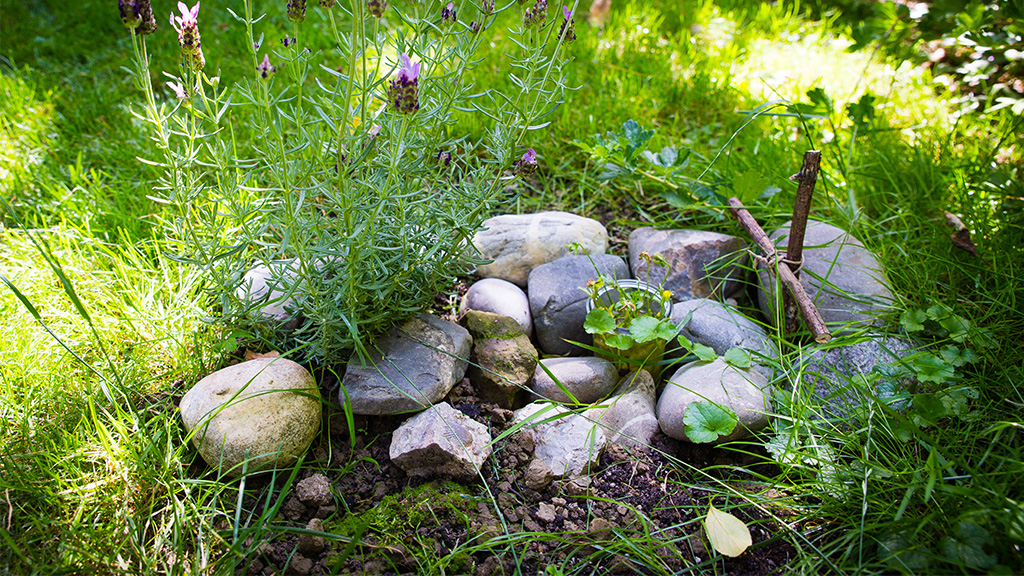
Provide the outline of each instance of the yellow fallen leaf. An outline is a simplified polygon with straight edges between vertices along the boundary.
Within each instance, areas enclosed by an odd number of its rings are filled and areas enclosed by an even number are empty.
[[[750,532],[747,526],[740,520],[731,514],[716,509],[713,505],[709,505],[709,510],[705,522],[705,528],[711,543],[715,550],[726,556],[735,557],[743,553],[752,543]]]

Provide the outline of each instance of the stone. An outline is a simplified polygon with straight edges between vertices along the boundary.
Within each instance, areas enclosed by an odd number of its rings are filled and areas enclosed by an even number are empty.
[[[664,280],[664,288],[673,292],[673,300],[680,301],[703,297],[727,298],[739,291],[747,255],[745,251],[746,243],[738,237],[709,231],[685,229],[663,230],[647,227],[634,230],[629,236],[629,258],[634,277],[658,287]],[[649,272],[647,263],[640,260],[640,254],[645,251],[652,255],[660,253],[668,262],[668,267],[651,265]]]
[[[482,230],[475,234],[473,243],[484,260],[494,260],[490,263],[477,266],[477,274],[483,278],[501,278],[525,289],[530,272],[536,267],[569,254],[569,244],[578,243],[587,254],[602,254],[607,250],[608,236],[605,227],[595,220],[563,212],[541,212],[536,214],[496,216],[484,221]]]
[[[532,317],[526,293],[518,286],[508,281],[497,278],[484,278],[472,284],[462,300],[459,313],[463,315],[472,310],[487,312],[514,319],[521,328],[522,334],[531,335],[533,328]]]
[[[764,328],[743,314],[733,306],[705,298],[697,298],[676,303],[673,307],[671,319],[680,329],[680,333],[692,342],[708,346],[721,356],[731,349],[738,348],[750,351],[754,363],[755,369],[770,380],[773,376],[773,370],[758,361],[777,357],[771,345],[771,340]],[[667,345],[666,358],[672,359],[684,357],[688,353],[678,345],[676,340]]]
[[[307,449],[319,430],[321,419],[320,391],[310,373],[296,362],[281,358],[262,358],[241,363],[218,370],[199,381],[182,399],[179,406],[181,417],[193,443],[207,462],[230,476],[243,474],[243,461],[247,473],[291,466]]]
[[[326,545],[323,537],[306,533],[298,535],[298,548],[300,552],[306,555],[314,556],[320,553],[324,549]],[[324,532],[324,525],[322,519],[318,518],[312,518],[307,525],[305,529],[314,532]]]
[[[599,405],[588,410],[584,415],[598,424],[607,437],[609,444],[617,443],[632,447],[650,447],[654,436],[660,430],[656,413],[655,380],[647,370],[639,370],[628,374],[620,380],[612,396]]]
[[[612,363],[604,359],[592,356],[579,358],[547,358],[539,361],[547,371],[538,366],[530,383],[531,390],[538,398],[561,403],[572,403],[573,401],[562,388],[569,392],[581,404],[590,404],[608,395],[614,388],[618,380],[618,371]]]
[[[288,565],[289,569],[298,575],[303,576],[308,574],[312,571],[313,564],[312,560],[300,554],[296,554],[292,556]]]
[[[298,266],[295,259],[273,261],[269,264],[258,264],[244,274],[241,282],[235,290],[235,296],[249,308],[252,315],[274,324],[278,324],[287,329],[294,329],[300,321],[294,311],[297,301],[294,287],[290,290],[287,285],[295,282],[298,277]]]
[[[551,523],[555,521],[556,517],[556,510],[554,506],[546,502],[541,502],[538,507],[538,510],[536,514],[537,519],[547,523]]]
[[[551,484],[554,478],[553,473],[547,465],[541,460],[534,458],[530,463],[525,472],[523,478],[523,482],[526,487],[533,490],[542,490]]]
[[[870,374],[879,366],[896,362],[913,351],[911,344],[901,339],[893,337],[873,336],[866,340],[819,349],[811,353],[803,369],[803,380],[822,404],[824,415],[845,420],[851,416],[856,408],[862,406],[877,395],[876,389],[886,378],[870,386],[857,376]],[[893,383],[896,390],[907,388],[910,383],[909,379],[900,379]]]
[[[491,453],[491,437],[487,426],[473,420],[447,403],[440,403],[406,421],[393,433],[389,453],[392,462],[414,477],[439,475],[464,480],[474,479],[484,461]]]
[[[739,422],[732,433],[717,440],[714,444],[740,439],[768,425],[768,415],[771,411],[770,390],[766,378],[754,370],[736,368],[725,363],[723,359],[719,358],[711,362],[693,362],[682,367],[669,378],[657,406],[657,415],[662,432],[671,437],[681,440],[688,440],[685,431],[684,413],[693,402],[711,402],[731,408],[737,415]]]
[[[530,436],[535,444],[534,457],[542,461],[552,472],[555,478],[573,479],[587,473],[599,464],[600,456],[607,442],[603,432],[589,420],[560,405],[547,402],[535,402],[515,412],[515,421],[524,423],[522,433]]]
[[[441,400],[465,375],[473,342],[468,331],[459,325],[425,314],[420,314],[395,327],[370,347],[370,357],[365,365],[361,365],[358,356],[351,357],[339,393],[339,403],[344,406],[347,398],[354,413],[365,415],[384,415],[423,410]]]
[[[516,395],[526,389],[538,363],[538,353],[527,336],[521,332],[518,324],[511,318],[473,310],[467,312],[467,324],[473,337],[473,360],[468,371],[468,376],[475,386],[481,400],[509,409],[514,407]]]
[[[584,289],[588,281],[602,275],[613,276],[617,279],[629,279],[629,269],[621,258],[611,255],[571,255],[537,267],[530,273],[528,292],[530,307],[539,348],[547,354],[576,356],[590,354],[582,348],[569,342],[577,342],[589,346],[593,344],[593,337],[582,328],[586,317],[586,305],[589,298]]]
[[[300,501],[309,506],[325,506],[333,503],[333,496],[329,479],[323,473],[317,473],[297,483],[295,492]]]
[[[804,261],[800,276],[802,286],[816,306],[823,319],[833,333],[837,334],[846,329],[857,329],[882,323],[881,315],[892,305],[893,295],[886,279],[884,267],[859,240],[840,228],[818,221],[809,220],[805,234],[803,256]],[[774,277],[762,268],[759,272],[758,303],[764,315],[774,322]],[[788,243],[790,222],[770,235],[771,241],[784,252]]]

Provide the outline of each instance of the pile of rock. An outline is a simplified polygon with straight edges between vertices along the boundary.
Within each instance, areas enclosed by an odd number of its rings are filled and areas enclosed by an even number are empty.
[[[481,400],[512,411],[533,444],[533,476],[573,478],[593,467],[607,443],[647,446],[659,430],[670,437],[687,440],[684,413],[693,402],[713,402],[733,409],[740,424],[720,442],[738,439],[769,424],[772,381],[781,379],[772,368],[775,353],[765,329],[740,312],[729,298],[742,291],[747,255],[743,239],[707,231],[638,229],[629,236],[629,262],[607,253],[608,233],[599,222],[560,211],[501,217],[489,219],[473,241],[488,264],[478,267],[479,281],[471,286],[462,303],[463,325],[425,314],[406,320],[368,348],[372,351],[365,363],[353,356],[342,380],[337,401],[359,415],[414,413],[393,435],[390,458],[411,475],[475,476],[494,443],[487,428],[441,400],[467,375]],[[307,447],[319,424],[319,395],[307,373],[292,384],[293,362],[260,360],[244,363],[210,375],[181,402],[182,417],[206,461],[228,468],[248,460],[248,470],[285,464]],[[609,361],[588,355],[585,349],[593,340],[583,329],[587,296],[582,287],[599,273],[622,279],[631,276],[671,289],[677,302],[672,318],[683,335],[722,354],[733,348],[745,349],[754,360],[749,370],[719,361],[669,365],[667,381],[660,386],[645,369],[622,376]],[[814,222],[808,228],[803,280],[812,298],[819,293],[826,323],[871,324],[890,296],[879,263],[853,237],[829,225]],[[820,356],[817,388],[826,391],[845,371]],[[762,273],[759,301],[767,318],[773,315],[770,277]],[[645,267],[639,253],[661,253],[670,265]],[[686,353],[671,345],[666,356],[679,361]],[[283,427],[304,431],[285,442]],[[569,254],[569,244],[581,245],[587,255]],[[280,320],[281,309],[267,310],[265,316]],[[786,241],[785,229],[773,235],[779,243]],[[230,434],[220,423],[230,418]],[[236,440],[246,428],[247,440]],[[268,440],[257,448],[253,439]]]

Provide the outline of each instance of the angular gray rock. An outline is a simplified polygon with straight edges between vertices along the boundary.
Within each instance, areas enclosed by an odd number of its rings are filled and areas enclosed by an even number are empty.
[[[562,386],[581,404],[590,404],[608,395],[614,388],[618,380],[618,371],[611,362],[597,357],[580,357],[578,358],[547,358],[539,361],[547,370],[542,369],[539,365],[534,372],[530,387],[534,394],[541,399],[562,403],[571,403],[572,399],[563,391]]]
[[[776,358],[776,353],[772,347],[770,338],[765,330],[734,307],[711,299],[699,298],[676,303],[673,308],[671,319],[680,329],[680,333],[692,342],[702,344],[711,348],[720,356],[734,347],[750,351],[756,370],[770,380],[774,374],[771,368],[758,363],[759,357]],[[666,346],[666,358],[672,359],[684,357],[687,352],[680,347],[676,340]],[[688,316],[690,321],[684,323]]]
[[[370,358],[365,365],[360,365],[358,355],[351,358],[339,392],[339,403],[344,406],[347,395],[354,413],[366,415],[383,415],[422,410],[441,400],[465,374],[472,345],[472,340],[467,330],[459,325],[425,314],[421,314],[392,329],[370,347]]]
[[[731,408],[737,415],[739,422],[732,433],[717,440],[715,444],[740,439],[768,425],[768,415],[771,411],[770,390],[765,377],[755,371],[736,368],[727,364],[720,358],[710,362],[694,362],[682,367],[669,378],[658,404],[657,413],[662,432],[671,437],[681,440],[689,440],[685,432],[684,414],[691,404],[697,402],[710,402]]]
[[[686,229],[662,230],[647,227],[634,230],[629,236],[629,258],[634,277],[656,286],[665,279],[664,288],[673,292],[673,300],[679,301],[702,297],[727,298],[738,291],[747,255],[743,250],[747,244],[738,237],[707,231]],[[647,264],[640,259],[640,254],[645,251],[652,255],[659,253],[668,261],[668,268],[652,265],[648,274]]]
[[[320,392],[313,378],[307,370],[295,362],[281,358],[266,358],[252,360],[218,370],[199,381],[182,399],[179,406],[181,417],[193,443],[207,462],[231,476],[243,474],[242,463],[247,460],[246,473],[293,465],[310,444],[320,429],[321,413]]]
[[[893,363],[912,352],[912,346],[901,338],[873,336],[869,340],[815,350],[808,358],[803,370],[803,380],[820,400],[826,416],[844,419],[850,417],[854,408],[863,405],[872,397],[876,397],[877,381],[873,387],[869,387],[860,376],[868,376],[878,365]],[[896,389],[906,388],[910,381],[902,379],[894,382]]]
[[[618,443],[632,447],[650,447],[654,435],[660,430],[656,412],[655,383],[653,377],[645,369],[629,373],[620,381],[611,397],[586,412],[585,416],[597,423],[608,439],[608,443]]]
[[[487,426],[475,421],[446,403],[440,403],[407,420],[393,433],[389,453],[391,460],[411,476],[430,476],[441,475],[464,480],[469,480],[477,476],[477,472],[491,452],[491,439]]]
[[[477,274],[484,278],[500,278],[526,288],[529,274],[533,268],[569,254],[568,245],[578,242],[588,254],[602,254],[607,250],[608,238],[606,229],[598,221],[564,212],[541,212],[536,214],[518,215],[504,215],[491,218],[483,222],[484,229],[476,233],[473,242],[484,260],[494,260],[489,264],[477,266]]]
[[[859,240],[840,228],[822,222],[810,220],[806,228],[803,254],[804,262],[800,276],[801,283],[828,326],[835,333],[850,322],[851,329],[881,323],[879,316],[891,307],[893,296],[885,276],[884,267]],[[758,272],[759,281],[758,300],[761,310],[769,320],[774,321],[774,278],[765,269]],[[770,235],[771,241],[784,252],[788,243],[790,222]]]
[[[253,316],[275,324],[280,324],[287,329],[294,329],[298,324],[298,319],[291,309],[295,307],[297,300],[297,288],[289,287],[298,279],[298,265],[295,259],[274,261],[270,264],[257,264],[244,275],[240,284],[235,290],[235,297],[251,307]]]
[[[555,478],[574,478],[586,473],[599,463],[601,453],[607,444],[607,439],[601,430],[590,420],[562,406],[546,402],[535,402],[519,410],[514,413],[514,423],[525,422],[523,433],[531,437],[535,445],[534,456],[545,464],[552,472]]]
[[[533,326],[529,303],[526,293],[513,283],[497,278],[485,278],[476,282],[471,286],[461,302],[460,314],[465,314],[470,310],[482,311],[512,318],[520,325],[522,333],[528,336],[532,333]]]
[[[473,358],[467,374],[476,388],[481,400],[497,404],[503,408],[513,409],[517,394],[522,390],[526,390],[538,362],[538,353],[527,336],[522,333],[520,325],[512,318],[470,309],[466,315],[467,327],[473,337]]]
[[[582,328],[586,317],[586,303],[589,298],[584,289],[588,281],[602,275],[613,276],[617,279],[629,278],[628,266],[621,258],[611,255],[597,255],[590,258],[584,255],[571,255],[537,267],[530,273],[528,291],[530,306],[539,348],[547,354],[556,355],[581,355],[590,354],[578,346],[571,344],[566,340],[593,345],[593,337]]]

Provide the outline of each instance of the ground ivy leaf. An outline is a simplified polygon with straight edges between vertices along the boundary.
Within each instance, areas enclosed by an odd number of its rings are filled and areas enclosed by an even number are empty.
[[[627,334],[616,333],[606,336],[605,343],[610,346],[619,350],[627,350],[635,344],[635,341]]]
[[[635,341],[639,343],[650,342],[658,337],[658,326],[660,322],[658,319],[651,316],[641,316],[634,319],[631,323],[629,329],[630,334]]]
[[[698,401],[690,404],[684,413],[685,434],[689,440],[695,443],[705,443],[712,442],[733,432],[738,422],[737,414],[730,408],[711,402]]]
[[[907,332],[916,332],[924,329],[924,322],[928,320],[928,316],[927,313],[921,310],[907,310],[902,313],[900,320],[901,324]]]
[[[732,348],[726,352],[723,358],[725,362],[735,367],[744,369],[752,367],[752,359],[750,353],[746,350],[738,348]]]
[[[986,543],[991,542],[991,536],[988,531],[972,522],[959,522],[956,529],[957,539],[947,536],[942,543],[942,551],[950,559],[974,569],[983,569],[991,566],[996,563],[997,558],[986,553],[982,548]]]
[[[705,522],[705,528],[709,539],[715,550],[724,555],[734,557],[738,556],[753,544],[749,529],[743,522],[731,514],[716,509],[713,505],[709,505],[709,510]]]
[[[615,327],[615,322],[610,313],[603,309],[599,308],[595,308],[588,313],[584,325],[585,331],[589,334],[608,333],[614,331]]]
[[[917,377],[921,382],[927,382],[944,383],[954,378],[955,374],[953,367],[948,363],[933,354],[925,352],[922,352],[905,358],[914,369]]]
[[[706,362],[714,361],[717,357],[717,355],[713,349],[707,346],[700,344],[694,344],[692,351],[701,361]]]

